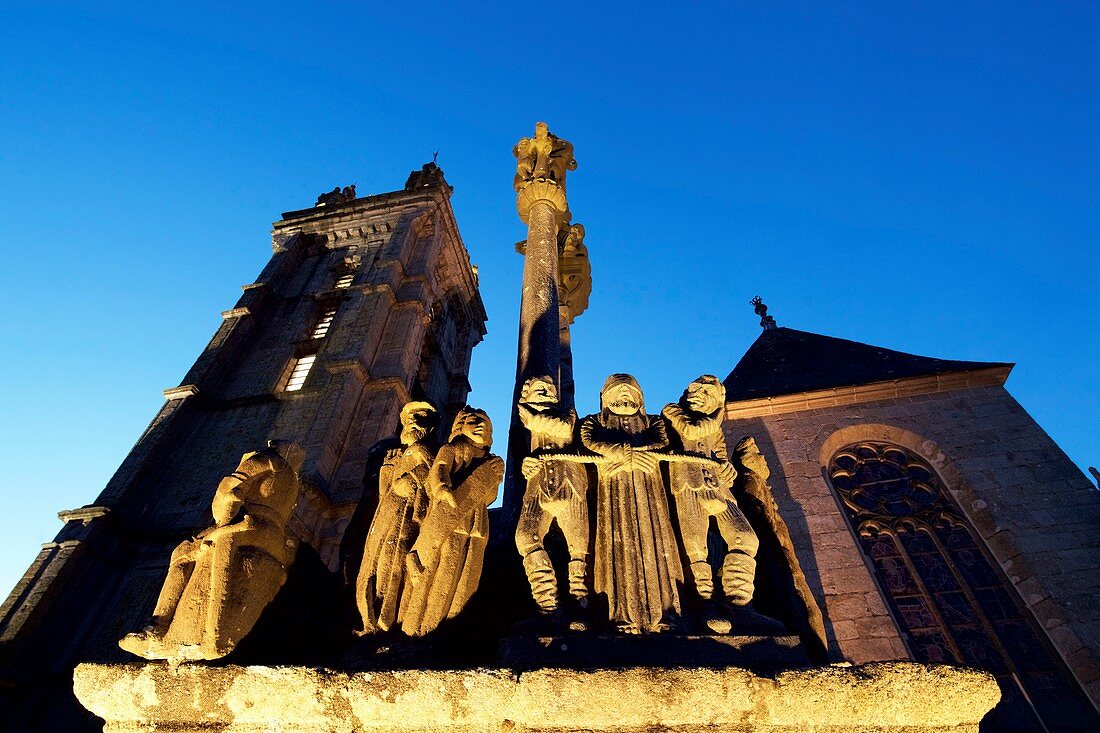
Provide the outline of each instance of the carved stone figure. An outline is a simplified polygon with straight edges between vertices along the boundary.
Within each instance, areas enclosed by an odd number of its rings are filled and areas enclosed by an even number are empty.
[[[518,192],[528,183],[538,180],[549,180],[564,188],[566,171],[576,170],[577,163],[574,157],[572,144],[550,133],[545,122],[537,122],[534,138],[522,138],[513,149],[513,154],[517,159],[517,169],[514,181],[514,188]]]
[[[812,660],[821,663],[826,659],[827,642],[822,614],[804,576],[785,522],[779,512],[768,483],[770,470],[754,439],[747,437],[739,441],[732,453],[731,460],[737,471],[733,492],[739,506],[751,524],[760,542],[755,596],[768,604],[760,609],[775,616],[790,620],[797,629]]]
[[[299,472],[306,454],[293,442],[274,440],[265,449],[245,454],[234,472],[221,480],[212,503],[215,525],[176,547],[150,623],[142,632],[126,635],[118,644],[125,650],[148,659],[192,660],[221,658],[232,651],[240,640],[250,632],[263,611],[284,584],[298,544],[285,528],[296,504],[300,488]]]
[[[356,583],[356,599],[363,626],[362,634],[390,630],[398,620],[399,602],[405,587],[405,558],[415,540],[428,506],[426,482],[434,457],[423,441],[431,431],[436,412],[427,402],[414,401],[405,405],[400,412],[401,427],[400,436],[402,447],[391,449],[386,456],[379,474],[378,505],[365,542],[363,556]]]
[[[721,382],[713,375],[703,375],[689,385],[678,404],[667,404],[662,412],[679,444],[674,447],[688,454],[714,459],[714,463],[692,462],[670,462],[669,475],[681,538],[696,590],[703,601],[711,601],[714,594],[712,569],[707,560],[709,531],[712,521],[726,546],[721,576],[724,600],[734,611],[732,622],[738,631],[755,630],[782,633],[782,624],[753,612],[752,607],[758,540],[749,523],[738,507],[731,492],[736,471],[729,461],[726,443],[722,428],[725,391]],[[706,622],[712,630],[724,633],[731,630],[731,620],[707,603]]]
[[[428,474],[427,489],[430,503],[418,536],[406,560],[411,587],[403,594],[399,612],[402,631],[411,636],[423,636],[459,613],[476,590],[480,579],[489,530],[487,506],[495,500],[505,469],[503,459],[489,453],[492,442],[492,426],[485,411],[465,407],[456,416],[448,443],[440,449]]]
[[[569,593],[580,607],[587,607],[588,587],[586,582],[589,527],[587,496],[587,475],[583,464],[540,457],[571,447],[577,416],[573,410],[562,408],[555,385],[550,377],[535,377],[526,381],[522,387],[517,407],[519,419],[531,434],[531,456],[524,460],[521,469],[527,484],[515,537],[534,598],[542,614],[552,614],[559,609],[557,577],[543,543],[554,522],[565,539],[570,559],[568,567]]]
[[[356,196],[355,184],[341,188],[337,186],[330,192],[323,193],[318,196],[315,206],[329,206],[341,204],[355,200]]]
[[[664,424],[659,417],[645,414],[642,390],[632,375],[614,374],[607,379],[601,392],[601,412],[584,418],[581,429],[581,439],[585,447],[599,455],[594,575],[594,590],[607,597],[610,620],[624,633],[664,632],[677,622],[681,611],[678,587],[684,579],[659,465],[661,451],[669,444]]]
[[[428,187],[440,185],[445,183],[443,172],[434,161],[423,165],[421,170],[411,172],[405,184],[405,190],[410,191]]]

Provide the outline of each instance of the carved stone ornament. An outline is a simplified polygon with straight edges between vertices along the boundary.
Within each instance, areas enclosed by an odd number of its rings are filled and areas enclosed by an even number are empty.
[[[337,186],[330,192],[323,193],[318,196],[315,207],[328,206],[333,206],[346,203],[356,199],[356,194],[355,185],[353,184],[342,188]]]
[[[483,565],[489,530],[487,506],[495,500],[505,467],[501,458],[489,452],[492,442],[492,425],[485,411],[465,407],[456,415],[448,443],[439,450],[426,479],[429,505],[416,540],[406,558],[408,579],[411,585],[402,596],[399,611],[402,631],[410,636],[423,636],[460,613],[478,587]]]
[[[401,411],[400,447],[388,450],[379,474],[378,505],[369,529],[356,582],[356,600],[362,622],[362,635],[389,630],[396,626],[400,601],[408,584],[405,571],[405,558],[415,541],[428,507],[427,479],[433,460],[433,453],[423,442],[432,430],[436,414],[435,408],[425,402],[414,401],[406,404]]]
[[[563,228],[559,235],[559,261],[558,270],[559,304],[565,308],[568,315],[566,326],[571,323],[587,309],[592,288],[591,264],[584,241],[585,230],[583,225],[577,223]]]
[[[670,427],[675,441],[674,450],[713,459],[715,464],[675,462],[669,464],[670,489],[674,498],[681,539],[696,591],[706,604],[705,621],[710,629],[723,634],[732,631],[745,632],[785,633],[782,623],[756,613],[752,608],[758,539],[747,519],[738,507],[731,491],[737,471],[729,461],[725,438],[722,428],[725,391],[721,382],[713,375],[703,375],[689,385],[678,403],[666,405],[662,412]],[[708,561],[708,537],[712,521],[726,547],[720,580],[727,608],[724,612],[711,603],[714,595],[713,571]]]
[[[520,420],[531,434],[530,456],[524,459],[521,470],[527,482],[515,538],[535,600],[542,614],[554,614],[559,608],[557,575],[543,543],[554,522],[564,537],[569,554],[568,577],[569,594],[579,608],[588,606],[587,563],[589,536],[589,520],[586,490],[588,482],[585,467],[580,463],[540,456],[572,448],[577,417],[573,410],[563,410],[553,381],[549,376],[528,379],[522,387],[517,409]],[[575,629],[583,628],[583,622],[575,618],[571,624]]]
[[[410,191],[437,186],[446,185],[449,192],[453,190],[445,181],[443,172],[434,161],[423,165],[419,171],[412,171],[406,181],[404,189]]]
[[[780,514],[769,484],[770,469],[753,437],[745,437],[737,443],[730,458],[737,470],[733,491],[739,507],[752,525],[761,545],[757,558],[758,568],[756,591],[759,596],[762,585],[774,587],[764,588],[779,599],[772,604],[785,608],[787,616],[793,619],[812,659],[824,660],[828,646],[822,613],[812,593],[801,567],[785,521]]]
[[[521,219],[526,222],[532,206],[539,201],[549,202],[560,216],[566,216],[568,211],[566,200],[566,172],[576,170],[577,163],[574,157],[572,144],[550,133],[545,122],[537,122],[534,137],[521,139],[512,150],[517,162],[514,186],[517,193],[517,206]]]
[[[286,526],[297,502],[301,485],[299,473],[306,455],[297,444],[273,439],[265,449],[244,455],[234,472],[220,481],[212,503],[214,525],[175,548],[150,624],[140,632],[129,634],[119,641],[120,648],[147,659],[189,660],[214,659],[228,655],[249,632],[285,582],[298,545]]]

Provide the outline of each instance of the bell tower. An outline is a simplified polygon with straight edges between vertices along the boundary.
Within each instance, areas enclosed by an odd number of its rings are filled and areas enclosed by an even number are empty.
[[[290,528],[332,571],[337,568],[341,540],[363,492],[363,478],[371,445],[394,432],[403,403],[424,398],[437,406],[446,425],[466,400],[472,348],[484,337],[486,316],[478,290],[477,274],[461,238],[450,203],[451,188],[434,162],[412,173],[401,191],[359,197],[353,185],[322,194],[313,207],[287,212],[272,227],[272,259],[242,293],[180,384],[164,391],[165,402],[99,497],[86,506],[59,514],[64,526],[54,541],[45,545],[0,611],[0,715],[21,729],[33,721],[44,728],[72,726],[82,712],[71,691],[72,668],[78,661],[126,659],[116,640],[140,624],[160,583],[171,548],[209,523],[209,497],[220,477],[231,471],[241,455],[275,438],[297,442],[308,454],[302,474],[305,484]]]

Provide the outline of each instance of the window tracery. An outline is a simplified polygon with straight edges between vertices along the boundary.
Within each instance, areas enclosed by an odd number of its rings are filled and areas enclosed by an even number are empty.
[[[1003,699],[991,715],[991,730],[1089,730],[1097,718],[1052,648],[1043,640],[1025,608],[1001,571],[988,560],[968,523],[931,467],[910,450],[887,443],[862,442],[839,450],[827,470],[857,537],[916,661],[961,664],[990,671],[1001,684]]]

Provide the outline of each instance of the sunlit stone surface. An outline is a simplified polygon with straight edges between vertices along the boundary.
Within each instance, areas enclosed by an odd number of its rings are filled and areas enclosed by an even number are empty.
[[[106,732],[177,731],[181,733],[215,730],[237,733],[268,731],[561,731],[602,730],[629,731],[903,731],[918,733],[937,731],[978,731],[978,721],[1000,696],[992,676],[975,671],[910,663],[879,663],[859,667],[835,666],[785,672],[769,679],[741,669],[634,669],[585,671],[546,669],[518,674],[508,670],[403,671],[350,674],[307,668],[169,666],[165,664],[81,665],[75,673],[75,691],[82,703],[106,721]]]

